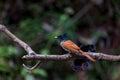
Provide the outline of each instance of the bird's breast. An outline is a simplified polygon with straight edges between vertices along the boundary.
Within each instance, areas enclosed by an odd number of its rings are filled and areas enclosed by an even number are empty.
[[[62,43],[60,43],[61,47],[66,51],[70,53],[72,52],[64,46],[63,47]]]

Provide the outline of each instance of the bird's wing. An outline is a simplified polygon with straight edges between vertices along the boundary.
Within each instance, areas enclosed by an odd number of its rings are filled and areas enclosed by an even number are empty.
[[[76,53],[79,54],[80,53],[88,58],[92,61],[95,62],[95,59],[94,59],[85,52],[80,49],[76,44],[69,40],[62,42],[61,45],[64,49],[68,51],[76,54]]]
[[[68,40],[66,41],[61,43],[61,46],[66,49],[73,53],[79,53],[80,48],[74,43],[70,40]]]

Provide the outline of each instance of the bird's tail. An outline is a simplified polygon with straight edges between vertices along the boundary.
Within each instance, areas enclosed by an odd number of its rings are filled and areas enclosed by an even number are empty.
[[[85,52],[81,50],[79,50],[80,53],[85,56],[92,61],[95,62],[97,60],[94,59]]]

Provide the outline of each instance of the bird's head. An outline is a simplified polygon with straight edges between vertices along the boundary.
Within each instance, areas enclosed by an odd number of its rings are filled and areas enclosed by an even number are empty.
[[[58,36],[53,37],[59,40],[61,41],[59,42],[65,41],[69,38],[67,36],[64,32],[64,34],[61,34]]]

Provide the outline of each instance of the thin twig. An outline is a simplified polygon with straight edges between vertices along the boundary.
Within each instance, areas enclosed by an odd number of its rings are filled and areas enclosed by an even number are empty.
[[[31,68],[27,66],[24,64],[23,63],[23,67],[24,67],[28,70],[30,71],[36,68],[40,65],[41,61],[39,60],[35,65],[31,67]]]

